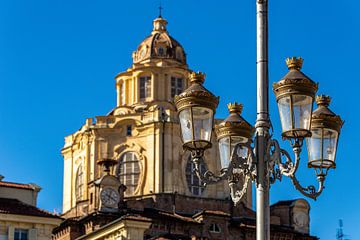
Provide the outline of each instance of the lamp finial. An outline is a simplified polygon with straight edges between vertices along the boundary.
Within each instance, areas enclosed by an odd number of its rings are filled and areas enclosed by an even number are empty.
[[[243,105],[236,102],[232,103],[229,103],[227,106],[230,113],[235,113],[240,115],[242,111],[243,107]]]
[[[199,72],[194,72],[190,73],[189,80],[190,78],[190,82],[198,83],[203,84],[205,80],[206,74],[202,72],[198,71]]]
[[[286,59],[286,63],[288,67],[289,70],[294,69],[299,70],[303,67],[302,66],[304,60],[300,57],[296,58],[298,57],[291,57],[290,59],[290,57]]]

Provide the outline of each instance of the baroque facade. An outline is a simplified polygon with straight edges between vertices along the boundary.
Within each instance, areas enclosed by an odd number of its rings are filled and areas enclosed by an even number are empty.
[[[179,42],[170,36],[167,30],[167,21],[160,16],[153,21],[153,29],[150,35],[142,41],[132,55],[133,61],[132,67],[114,77],[117,94],[117,105],[108,115],[87,119],[85,124],[76,132],[66,137],[62,153],[64,161],[63,210],[64,223],[54,230],[54,239],[254,239],[254,213],[251,209],[252,203],[252,194],[250,186],[247,194],[239,206],[234,207],[229,197],[229,189],[226,182],[204,186],[193,171],[194,167],[190,160],[190,155],[182,149],[181,134],[176,110],[173,101],[174,96],[180,93],[189,86],[188,76],[191,71],[187,64],[185,51]],[[274,239],[315,239],[309,235],[309,204],[304,200],[281,202],[271,208],[274,233]],[[217,141],[212,133],[212,143],[214,147],[205,153],[206,165],[201,168],[215,171],[221,169]]]

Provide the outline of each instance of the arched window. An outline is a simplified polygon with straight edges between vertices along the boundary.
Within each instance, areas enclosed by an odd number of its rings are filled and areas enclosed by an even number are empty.
[[[83,177],[84,177],[82,165],[80,164],[78,167],[76,174],[75,183],[75,193],[76,201],[78,201],[82,200],[82,198],[84,187],[84,182]]]
[[[201,196],[205,189],[204,183],[199,179],[194,170],[195,170],[195,166],[193,162],[191,160],[191,156],[189,156],[186,166],[186,178],[189,190],[193,195],[197,196]],[[201,174],[204,174],[206,170],[206,168],[205,164],[200,164],[200,170]]]
[[[120,157],[117,170],[117,174],[121,183],[125,185],[127,189],[125,193],[129,195],[134,193],[138,185],[140,173],[140,167],[139,160],[135,152],[126,152]]]

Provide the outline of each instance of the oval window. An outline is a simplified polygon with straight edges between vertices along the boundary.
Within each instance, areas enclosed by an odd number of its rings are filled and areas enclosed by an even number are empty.
[[[135,152],[127,152],[122,155],[121,156],[118,163],[117,172],[117,176],[118,176],[121,183],[125,185],[128,188],[125,192],[128,196],[134,193],[137,187],[139,182],[140,172],[140,167],[139,160]]]

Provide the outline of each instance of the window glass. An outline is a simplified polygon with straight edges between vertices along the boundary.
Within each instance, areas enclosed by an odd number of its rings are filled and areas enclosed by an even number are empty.
[[[210,227],[209,231],[215,233],[220,233],[220,231],[221,231],[219,226],[215,223],[212,223],[210,226]]]
[[[24,229],[15,229],[14,232],[14,240],[28,240],[28,230]]]
[[[145,77],[140,77],[140,100],[147,100],[145,99],[151,97],[151,77],[149,76],[143,76]]]
[[[158,50],[158,55],[160,56],[164,56],[164,48],[163,47],[159,47]]]
[[[127,188],[128,189],[124,192],[128,195],[134,193],[138,185],[140,173],[140,167],[139,160],[135,152],[126,152],[120,157],[117,170],[117,174],[121,183],[123,183]]]
[[[175,77],[171,77],[171,95],[172,99],[175,95],[178,95],[183,92],[183,79],[181,78]]]
[[[126,135],[128,136],[132,136],[132,126],[131,125],[127,125],[127,130]]]
[[[75,182],[75,190],[76,200],[78,201],[82,199],[83,187],[84,186],[83,181],[83,172],[82,165],[79,165],[78,169],[77,170]]]
[[[205,189],[204,183],[199,179],[195,172],[195,166],[193,162],[191,160],[191,156],[189,156],[186,166],[186,178],[189,190],[193,195],[197,196],[201,196]],[[206,168],[205,164],[200,164],[200,170],[201,174],[204,174],[206,170]]]

